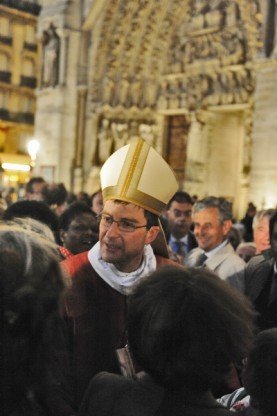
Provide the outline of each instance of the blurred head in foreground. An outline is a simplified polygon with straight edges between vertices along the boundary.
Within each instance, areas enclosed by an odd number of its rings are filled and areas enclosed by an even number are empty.
[[[238,364],[246,356],[252,340],[253,322],[253,313],[249,303],[235,289],[206,269],[193,268],[183,269],[170,266],[156,271],[137,286],[129,298],[128,307],[128,336],[130,347],[134,360],[141,368],[152,376],[156,382],[169,389],[177,390],[181,388],[186,388],[199,392],[203,392],[209,389],[215,384],[221,382],[229,371],[231,363]]]
[[[55,245],[40,237],[19,227],[0,225],[0,314],[1,352],[5,358],[3,362],[3,371],[1,375],[1,397],[6,397],[2,407],[4,414],[11,414],[15,411],[19,411],[24,414],[23,408],[36,408],[38,402],[43,405],[47,393],[45,384],[46,370],[50,353],[50,346],[55,343],[56,326],[58,321],[58,309],[60,296],[63,289],[62,277],[56,255]]]

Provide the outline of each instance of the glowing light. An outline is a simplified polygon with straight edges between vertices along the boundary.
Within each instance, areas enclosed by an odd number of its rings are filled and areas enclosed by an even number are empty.
[[[39,152],[40,145],[39,141],[36,139],[31,139],[28,143],[27,145],[27,149],[30,156],[33,162],[34,161],[35,161],[37,156],[38,150]]]
[[[11,163],[2,163],[2,167],[4,170],[19,171],[27,172],[30,171],[31,168],[30,165],[21,164]]]

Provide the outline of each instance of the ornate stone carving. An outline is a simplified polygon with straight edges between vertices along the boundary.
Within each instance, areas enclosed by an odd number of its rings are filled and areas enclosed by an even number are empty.
[[[260,12],[258,1],[249,2],[245,0],[180,0],[168,1],[167,6],[162,3],[148,0],[142,3],[135,0],[126,1],[120,0],[112,0],[107,5],[101,21],[96,27],[93,37],[94,43],[98,49],[93,52],[97,64],[91,80],[90,101],[96,109],[106,106],[122,111],[132,108],[139,111],[156,109],[172,111],[182,109],[190,110],[215,105],[246,103],[253,91],[253,78],[251,65],[259,44]]]
[[[48,29],[43,32],[42,42],[43,48],[43,57],[42,80],[42,87],[52,87],[56,86],[59,82],[59,63],[60,41],[59,36],[57,35],[55,27],[51,24]]]
[[[121,120],[119,119],[109,119],[104,117],[100,119],[97,136],[97,147],[98,151],[95,160],[97,165],[102,165],[113,152],[126,144],[132,139],[136,137],[140,137],[147,141],[151,145],[155,146],[158,134],[158,126],[152,121],[140,119]]]
[[[113,147],[113,137],[111,129],[109,120],[105,118],[101,119],[101,124],[99,129],[98,138],[98,164],[103,164],[112,153]]]

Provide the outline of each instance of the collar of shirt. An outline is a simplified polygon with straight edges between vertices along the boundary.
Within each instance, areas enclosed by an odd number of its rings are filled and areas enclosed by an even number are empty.
[[[183,243],[184,243],[185,246],[189,245],[188,244],[188,234],[186,235],[180,239],[176,239],[173,235],[170,235],[169,242],[169,244],[173,243],[177,241],[179,241]]]
[[[205,252],[206,255],[208,259],[211,257],[222,248],[228,244],[228,240],[224,240],[224,241],[213,249],[208,252]]]

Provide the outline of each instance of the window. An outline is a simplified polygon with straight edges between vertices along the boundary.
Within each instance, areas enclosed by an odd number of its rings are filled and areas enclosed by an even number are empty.
[[[33,26],[27,25],[26,27],[25,38],[25,42],[30,44],[34,44],[36,43],[35,28]]]
[[[0,108],[4,109],[5,107],[6,109],[7,103],[7,94],[3,92],[0,92]]]
[[[1,35],[5,37],[10,37],[11,35],[10,25],[10,21],[5,17],[0,17],[0,35]]]
[[[32,113],[33,111],[33,99],[29,97],[22,97],[21,99],[21,103],[20,105],[22,114],[23,113]]]
[[[22,72],[23,76],[28,77],[35,77],[35,65],[33,60],[28,58],[25,58],[23,62],[23,67]]]
[[[0,52],[0,71],[3,71],[8,72],[9,70],[9,58],[7,54],[2,52]]]

